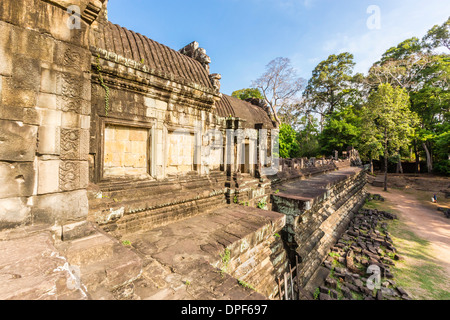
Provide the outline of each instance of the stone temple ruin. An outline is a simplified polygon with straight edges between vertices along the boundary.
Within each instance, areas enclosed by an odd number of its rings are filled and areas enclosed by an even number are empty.
[[[220,93],[220,74],[210,74],[210,58],[196,41],[177,51],[108,21],[106,0],[2,0],[0,9],[0,299],[280,299],[280,278],[298,261],[297,278],[306,286],[365,198],[365,174],[354,159],[276,159],[276,130],[266,107],[259,101],[243,101]]]

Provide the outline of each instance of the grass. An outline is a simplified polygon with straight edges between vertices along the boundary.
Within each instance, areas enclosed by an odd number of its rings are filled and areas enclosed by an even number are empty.
[[[127,246],[131,246],[131,242],[128,240],[124,240],[123,242],[122,240],[122,245]]]
[[[228,268],[228,265],[231,259],[231,253],[229,249],[227,247],[222,254],[220,254],[221,259],[222,263],[221,274],[226,273]]]
[[[387,223],[390,234],[398,253],[406,259],[403,261],[396,261],[395,266],[391,267],[397,285],[405,289],[412,298],[418,300],[450,300],[450,285],[447,276],[442,268],[434,258],[430,242],[421,238],[414,233],[400,218],[399,220],[389,221]],[[376,209],[397,214],[400,212],[393,205],[387,201],[381,202],[375,200],[365,204],[365,208],[372,209]]]
[[[245,288],[250,289],[254,291],[256,291],[256,289],[251,285],[241,280],[238,280],[239,285],[240,285]]]
[[[431,251],[431,247],[429,242],[419,237],[405,226],[401,221],[392,221],[389,225],[394,243],[399,253],[405,257],[405,262],[397,262],[393,270],[397,284],[405,289],[413,298],[421,300],[450,300],[450,293],[446,285],[444,269],[436,262]]]
[[[340,254],[336,252],[331,252],[330,251],[329,256],[334,257],[340,257]]]

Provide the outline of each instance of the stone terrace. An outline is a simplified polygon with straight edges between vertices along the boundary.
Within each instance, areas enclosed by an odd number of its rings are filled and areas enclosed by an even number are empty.
[[[230,251],[229,260],[244,256],[246,251],[250,250],[266,240],[274,242],[274,234],[284,226],[285,216],[275,212],[234,205],[208,213],[147,231],[127,235],[122,238],[130,241],[131,245],[142,258],[144,262],[143,276],[134,283],[134,297],[138,296],[142,298],[167,300],[174,299],[239,299],[266,299],[266,296],[240,286],[237,280],[219,269],[229,272],[233,270],[227,269],[221,258],[226,248]]]
[[[279,197],[287,198],[297,200],[304,203],[305,207],[312,207],[314,203],[319,202],[328,196],[326,190],[330,190],[331,186],[345,180],[349,177],[361,172],[361,168],[357,167],[346,167],[339,170],[318,175],[301,180],[296,180],[292,182],[285,183],[279,188],[280,192],[275,195]]]
[[[212,212],[150,230],[126,235],[120,242],[89,223],[83,224],[84,231],[66,232],[64,242],[58,241],[58,233],[43,226],[5,231],[0,234],[0,273],[1,277],[0,290],[2,299],[155,299],[173,300],[194,299],[199,300],[228,299],[237,300],[266,299],[266,296],[244,287],[234,278],[219,269],[223,268],[221,254],[228,248],[231,260],[264,241],[273,241],[274,235],[284,226],[285,218],[283,214],[235,205],[232,205]],[[67,285],[72,277],[73,267],[80,269],[81,281],[77,289],[70,290]]]

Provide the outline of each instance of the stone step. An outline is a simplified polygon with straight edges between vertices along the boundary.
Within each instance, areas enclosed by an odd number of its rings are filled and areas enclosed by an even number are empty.
[[[114,255],[105,260],[81,266],[80,270],[81,276],[81,281],[86,287],[91,299],[99,300],[106,299],[113,299],[112,291],[135,280],[141,275],[142,267],[142,261],[135,253],[128,249],[124,248],[116,247]]]
[[[59,245],[61,251],[71,265],[81,266],[107,259],[114,255],[114,248],[117,243],[109,237],[102,234],[97,231],[96,233],[80,239],[76,239],[72,241],[64,242]]]
[[[100,224],[105,231],[112,232],[116,236],[126,233],[130,233],[144,230],[148,230],[169,224],[195,216],[226,205],[225,197],[222,195],[218,195],[213,197],[191,201],[172,206],[167,206],[133,213],[119,212],[118,217],[109,219],[113,212],[106,212],[101,215],[95,215],[96,222]]]
[[[113,299],[112,291],[116,288],[122,286],[135,279],[140,275],[142,268],[142,262],[138,255],[119,241],[97,230],[94,234],[81,238],[69,241],[58,243],[58,248],[60,252],[66,259],[70,266],[79,270],[79,276],[81,280],[81,284],[85,287],[88,294],[91,299]]]

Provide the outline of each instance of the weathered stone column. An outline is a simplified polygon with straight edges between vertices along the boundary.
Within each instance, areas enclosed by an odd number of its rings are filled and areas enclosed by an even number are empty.
[[[3,0],[0,9],[0,182],[0,228],[39,222],[60,224],[84,219],[88,211],[87,195],[90,112],[90,54],[87,41],[90,26],[102,8],[102,1],[77,1],[79,16],[65,10],[72,4],[67,1],[15,0]]]

